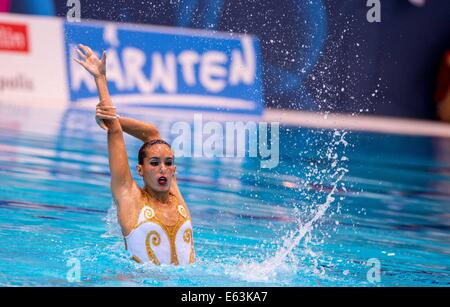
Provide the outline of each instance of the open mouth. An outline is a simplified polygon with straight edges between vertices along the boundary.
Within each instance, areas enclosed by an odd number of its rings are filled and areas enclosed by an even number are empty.
[[[167,178],[164,176],[162,176],[158,178],[158,183],[161,185],[166,185],[167,183]]]

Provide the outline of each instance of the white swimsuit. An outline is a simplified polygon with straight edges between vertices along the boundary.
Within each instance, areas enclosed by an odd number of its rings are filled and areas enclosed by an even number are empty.
[[[140,263],[144,263],[151,262],[158,265],[165,264],[186,265],[194,262],[195,260],[192,224],[183,205],[177,205],[178,219],[174,226],[167,226],[155,215],[155,211],[150,204],[146,204],[141,210],[137,224],[131,232],[125,238],[125,248],[130,251],[134,260]]]

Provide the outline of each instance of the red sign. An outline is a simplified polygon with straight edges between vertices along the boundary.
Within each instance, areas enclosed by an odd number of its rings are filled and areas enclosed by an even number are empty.
[[[0,22],[0,51],[4,51],[21,52],[28,53],[29,49],[28,30],[27,25],[4,23]]]

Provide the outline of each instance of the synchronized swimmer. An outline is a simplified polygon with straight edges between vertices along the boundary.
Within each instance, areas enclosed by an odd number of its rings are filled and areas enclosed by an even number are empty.
[[[118,209],[118,219],[125,241],[125,247],[131,254],[133,259],[140,263],[144,263],[184,265],[194,263],[195,257],[191,215],[178,187],[176,177],[176,168],[173,153],[169,144],[160,138],[160,133],[154,125],[123,117],[118,116],[108,91],[106,75],[106,52],[100,59],[90,47],[80,44],[77,51],[81,59],[74,59],[94,77],[98,92],[100,101],[96,109],[96,121],[107,133],[109,161],[109,165],[111,176],[111,189],[114,201]],[[138,158],[137,172],[143,179],[144,187],[142,188],[133,180],[130,169],[124,139],[123,132],[133,136],[144,142],[139,151]]]

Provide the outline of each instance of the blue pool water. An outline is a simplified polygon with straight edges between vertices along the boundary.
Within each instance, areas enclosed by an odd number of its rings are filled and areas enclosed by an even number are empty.
[[[125,249],[115,218],[115,209],[111,204],[105,134],[99,129],[75,130],[55,119],[56,130],[50,133],[3,124],[0,130],[0,285],[7,286],[299,286],[450,286],[450,140],[444,139],[310,129],[282,126],[280,130],[280,165],[273,169],[261,169],[257,158],[231,159],[177,159],[179,185],[193,217],[197,264],[186,267],[140,265],[131,260]],[[135,165],[139,142],[126,138],[131,164]],[[74,283],[70,277],[78,262],[80,266],[80,283]],[[376,269],[377,262],[381,268],[379,280]]]

